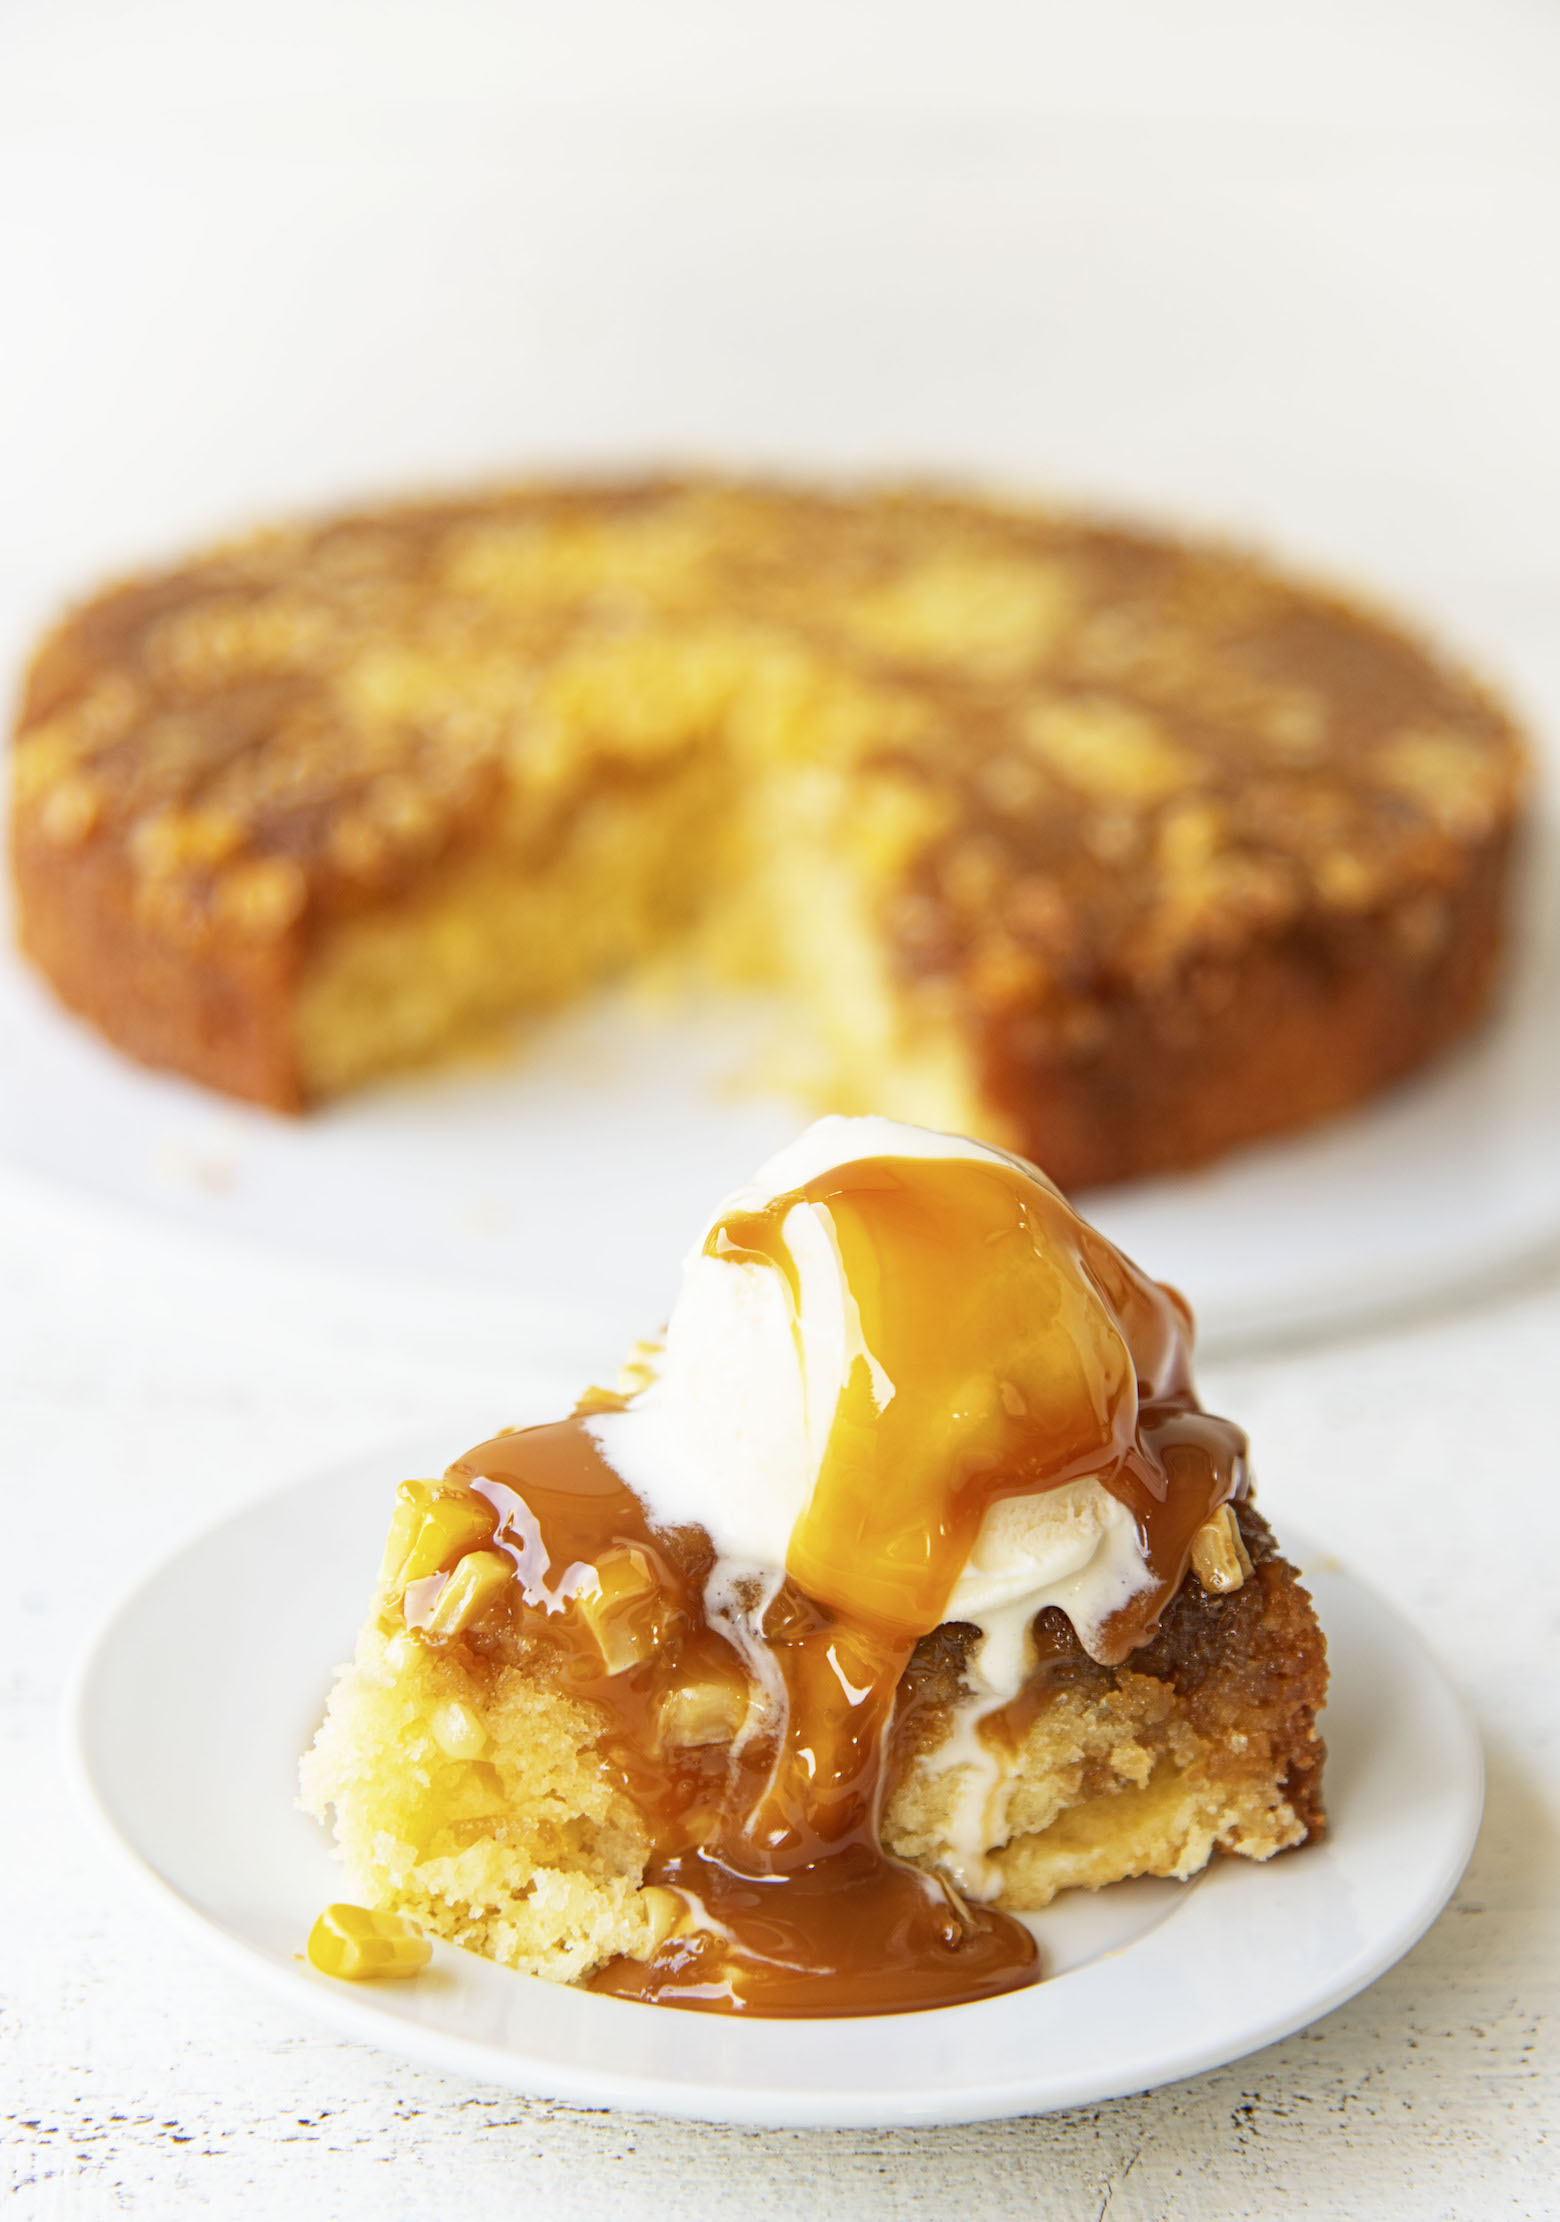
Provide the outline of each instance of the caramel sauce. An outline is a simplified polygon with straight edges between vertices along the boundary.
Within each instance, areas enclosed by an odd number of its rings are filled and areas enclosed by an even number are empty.
[[[990,1505],[1094,1475],[1132,1511],[1154,1580],[1108,1623],[1100,1655],[1117,1661],[1148,1639],[1185,1574],[1196,1528],[1245,1484],[1243,1437],[1197,1408],[1190,1375],[1190,1316],[1177,1296],[1147,1279],[1016,1162],[886,1157],[844,1165],[758,1211],[722,1217],[705,1244],[710,1256],[774,1267],[790,1284],[800,1333],[798,1271],[782,1230],[798,1205],[824,1214],[854,1306],[847,1370],[811,1498],[794,1528],[785,1577],[733,1576],[700,1530],[660,1529],[598,1451],[582,1416],[481,1444],[449,1472],[494,1508],[496,1545],[515,1561],[511,1625],[549,1654],[561,1687],[601,1709],[600,1758],[646,1822],[653,1845],[643,1879],[682,1894],[691,1918],[646,1961],[615,1959],[592,1978],[594,1990],[682,2007],[777,2016],[885,2013],[967,2001],[1025,1985],[1040,1973],[1035,1943],[1019,1922],[884,1854],[878,1838],[901,1688],[918,1641],[938,1625]],[[636,1569],[608,1653],[578,1602],[603,1562]],[[676,1731],[676,1707],[690,1689],[730,1708],[728,1731],[691,1743]],[[1046,1662],[1037,1654],[1034,1681],[988,1732],[1009,1743],[1043,1700]]]

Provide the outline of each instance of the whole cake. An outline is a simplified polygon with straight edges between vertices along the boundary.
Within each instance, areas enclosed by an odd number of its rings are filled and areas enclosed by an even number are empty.
[[[1483,690],[1386,622],[1239,557],[1054,514],[914,491],[852,496],[704,480],[530,487],[265,534],[104,593],[69,616],[37,652],[16,731],[13,836],[21,943],[66,1001],[132,1054],[254,1101],[292,1111],[670,953],[782,991],[800,1085],[826,1108],[875,1109],[983,1133],[1036,1157],[1066,1188],[1181,1165],[1358,1102],[1466,1031],[1487,1007],[1498,967],[1524,759],[1511,723]]]
[[[773,2015],[883,2012],[976,2000],[1044,1973],[1021,1912],[1134,1875],[1191,1876],[1216,1852],[1262,1861],[1319,1834],[1325,1649],[1309,1600],[1252,1504],[1243,1435],[1199,1407],[1190,1373],[1191,1316],[1082,1220],[1035,1168],[984,1145],[875,1118],[824,1118],[717,1210],[692,1255],[664,1342],[641,1348],[619,1392],[593,1392],[566,1421],[496,1435],[434,1478],[401,1485],[371,1613],[302,1771],[304,1804],[329,1819],[360,1904],[329,1909],[310,1952],[329,1973],[414,1972],[428,1950],[406,1921],[517,1969],[657,2003]]]

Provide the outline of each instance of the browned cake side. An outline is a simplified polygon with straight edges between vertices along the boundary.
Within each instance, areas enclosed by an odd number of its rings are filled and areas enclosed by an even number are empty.
[[[1326,1829],[1321,1782],[1326,1750],[1317,1729],[1328,1681],[1325,1643],[1309,1598],[1249,1500],[1237,1515],[1254,1574],[1232,1594],[1214,1595],[1190,1574],[1166,1610],[1158,1636],[1117,1667],[1096,1663],[1084,1650],[1065,1615],[1051,1608],[1035,1624],[1041,1663],[1031,1687],[1015,1706],[1007,1740],[1014,1780],[992,1864],[1001,1878],[1001,1902],[1024,1910],[1042,1906],[1059,1889],[1096,1886],[1128,1875],[1192,1873],[1214,1852],[1260,1858],[1319,1837]],[[897,1854],[935,1866],[944,1855],[947,1815],[939,1778],[921,1766],[943,1733],[973,1631],[950,1625],[924,1640],[908,1675],[884,1840]]]
[[[444,1046],[470,1022],[558,999],[714,920],[845,1044],[823,1093],[926,1116],[846,1007],[808,935],[812,872],[828,864],[895,1028],[948,1068],[949,1125],[962,1089],[981,1128],[1026,1150],[1068,1187],[1179,1165],[1360,1101],[1464,1033],[1487,1008],[1498,971],[1526,770],[1513,725],[1480,688],[1386,623],[1242,559],[1047,514],[914,493],[843,497],[699,482],[530,489],[265,536],[89,602],[41,646],[18,721],[13,846],[22,944],[70,1005],[139,1058],[283,1110]],[[425,943],[431,964],[420,1006],[377,1037],[373,982],[415,969]],[[368,1010],[363,1041],[332,1047],[333,1013]],[[556,902],[528,910],[516,891],[559,881]],[[491,915],[492,948],[469,946]]]

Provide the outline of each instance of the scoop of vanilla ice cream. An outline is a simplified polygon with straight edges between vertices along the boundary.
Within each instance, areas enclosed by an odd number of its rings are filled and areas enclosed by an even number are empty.
[[[784,1569],[794,1526],[810,1500],[851,1365],[865,1351],[857,1308],[825,1207],[801,1202],[786,1213],[781,1232],[797,1278],[797,1303],[781,1272],[767,1262],[705,1255],[701,1240],[689,1256],[655,1379],[622,1411],[594,1415],[586,1424],[600,1451],[660,1524],[701,1524],[730,1569],[772,1575]],[[994,1702],[1015,1693],[1029,1671],[1028,1629],[1037,1610],[1054,1603],[1067,1613],[1086,1649],[1093,1649],[1106,1620],[1151,1580],[1130,1512],[1095,1479],[992,1504],[955,1587],[945,1616],[983,1630],[969,1671]],[[755,1211],[840,1166],[871,1158],[959,1158],[1021,1163],[979,1142],[880,1118],[830,1116],[815,1122],[720,1208],[710,1226],[734,1210]]]

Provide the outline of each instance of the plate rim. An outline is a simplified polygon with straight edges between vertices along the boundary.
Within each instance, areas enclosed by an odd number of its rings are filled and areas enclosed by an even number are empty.
[[[130,1581],[96,1623],[72,1667],[60,1704],[61,1757],[74,1804],[92,1836],[145,1899],[211,1956],[305,2018],[381,2051],[475,2082],[574,2107],[761,2128],[873,2130],[946,2126],[1053,2113],[1169,2086],[1243,2058],[1302,2029],[1368,1988],[1418,1942],[1445,1909],[1470,1860],[1483,1818],[1486,1779],[1482,1738],[1471,1708],[1409,1618],[1299,1523],[1283,1518],[1284,1547],[1301,1569],[1342,1577],[1435,1689],[1459,1731],[1447,1778],[1460,1777],[1456,1830],[1449,1830],[1434,1885],[1372,1935],[1319,1985],[1293,1993],[1285,2004],[1179,2050],[1146,2080],[1135,2061],[1117,2075],[1022,2072],[960,2093],[888,2094],[887,2083],[822,2093],[776,2081],[716,2085],[612,2069],[582,2069],[539,2049],[491,2043],[386,2012],[348,1987],[272,1958],[197,1905],[123,1833],[94,1777],[88,1742],[96,1677],[108,1665],[115,1640],[151,1592],[180,1564],[244,1521],[274,1515],[283,1502],[425,1447],[431,1431],[406,1434],[251,1497],[188,1534]],[[603,1998],[606,2010],[644,2012],[635,2003]],[[500,1969],[521,1984],[543,1980]],[[937,2015],[886,2017],[919,2022]],[[439,1942],[436,1955],[459,1950]]]

